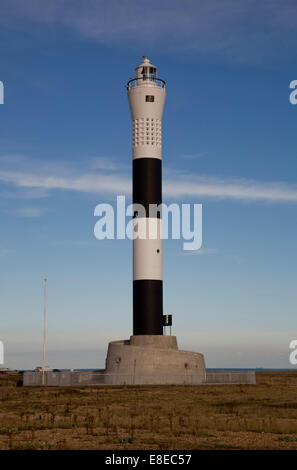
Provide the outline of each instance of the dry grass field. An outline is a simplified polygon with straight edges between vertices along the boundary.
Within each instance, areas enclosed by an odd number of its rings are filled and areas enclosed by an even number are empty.
[[[257,373],[257,385],[185,386],[154,386],[71,388],[62,388],[22,387],[16,386],[21,377],[13,374],[0,377],[0,449],[46,449],[152,449],[297,449],[297,372]]]

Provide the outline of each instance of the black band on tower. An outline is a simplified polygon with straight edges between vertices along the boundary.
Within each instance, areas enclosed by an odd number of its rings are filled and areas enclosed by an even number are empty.
[[[163,283],[162,280],[137,280],[133,282],[133,335],[163,335],[163,291],[162,287]]]
[[[149,217],[149,204],[154,204],[159,205],[162,201],[162,163],[160,159],[156,158],[138,158],[133,160],[133,203],[143,205],[146,211],[146,216]],[[160,219],[160,213],[155,216]]]

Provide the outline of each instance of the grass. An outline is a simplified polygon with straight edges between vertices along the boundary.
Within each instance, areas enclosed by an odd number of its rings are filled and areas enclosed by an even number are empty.
[[[16,374],[0,376],[0,449],[30,450],[73,449],[271,449],[297,449],[297,371],[290,372],[257,372],[257,385],[183,386],[143,386],[76,388],[34,387],[19,387],[20,376]]]

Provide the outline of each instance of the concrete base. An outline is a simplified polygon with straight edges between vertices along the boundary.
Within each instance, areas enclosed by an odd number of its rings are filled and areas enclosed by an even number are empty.
[[[129,340],[116,341],[109,343],[106,361],[105,378],[105,384],[121,385],[164,384],[183,384],[196,385],[205,382],[205,367],[204,356],[200,353],[178,350],[176,336],[148,335],[131,336]]]
[[[68,371],[54,372],[48,371],[44,373],[40,372],[25,372],[23,382],[24,386],[38,386],[42,385],[53,386],[84,386],[107,385],[202,385],[235,384],[255,384],[255,371],[243,371],[217,370],[205,371],[204,354],[188,351],[178,350],[177,341],[175,336],[150,335],[140,336],[131,336],[129,340],[115,341],[109,343],[106,361],[106,366],[105,370],[83,371]]]

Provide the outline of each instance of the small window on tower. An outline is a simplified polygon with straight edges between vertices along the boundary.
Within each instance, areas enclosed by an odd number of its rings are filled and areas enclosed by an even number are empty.
[[[146,102],[154,102],[154,96],[152,95],[146,95]]]

